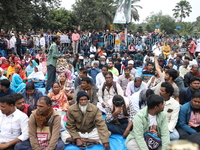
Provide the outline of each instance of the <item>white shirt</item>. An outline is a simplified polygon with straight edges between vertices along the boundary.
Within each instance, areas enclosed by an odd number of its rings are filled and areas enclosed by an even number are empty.
[[[192,67],[192,65],[197,65],[197,63],[196,59],[191,60],[193,61],[189,61],[189,67]]]
[[[96,52],[96,47],[95,46],[93,47],[91,46],[90,48],[90,52]]]
[[[40,43],[41,47],[45,47],[45,38],[43,37],[41,38],[40,39]]]
[[[113,86],[111,86],[109,92],[105,86],[104,94],[103,92],[102,94],[102,89],[104,84],[101,85],[98,91],[97,96],[98,94],[98,99],[100,103],[106,102],[107,103],[109,99],[111,99],[117,94],[123,96],[124,94],[124,92],[121,87],[117,82],[116,85],[117,92],[116,94],[115,90]]]
[[[148,114],[150,119],[150,125],[149,126],[157,125],[156,116],[157,115],[151,116],[153,115]]]
[[[132,103],[134,110],[137,112],[140,110],[139,105],[140,94],[141,90],[137,92],[136,92],[131,95],[129,99]],[[145,107],[145,105],[141,105],[141,109]]]
[[[28,133],[28,116],[24,113],[17,109],[16,109],[14,113],[7,116],[0,111],[0,143],[6,143],[16,139],[17,138],[23,141],[27,140],[29,136]]]
[[[152,47],[152,51],[157,55],[155,56],[159,56],[161,53],[161,47],[158,45],[159,46],[155,45]]]
[[[175,99],[171,97],[169,100],[164,102],[164,112],[166,113],[168,124],[168,128],[170,132],[174,132],[173,131],[177,123],[178,119],[179,112],[180,108],[180,104]]]
[[[96,85],[98,89],[105,81],[105,78],[102,73],[103,72],[101,72],[97,74],[96,79]],[[118,78],[118,77],[113,74],[113,81],[117,82]]]
[[[12,38],[10,40],[10,48],[14,48],[15,47],[16,39],[13,35]]]

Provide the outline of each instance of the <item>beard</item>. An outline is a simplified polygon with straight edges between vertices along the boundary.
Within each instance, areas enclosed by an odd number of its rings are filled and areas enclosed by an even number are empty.
[[[84,106],[81,106],[79,103],[78,105],[80,109],[83,114],[84,115],[85,115],[88,105],[88,104]]]
[[[108,69],[112,69],[112,66],[108,66]]]
[[[100,63],[101,65],[105,65],[107,63],[105,61],[101,61]]]

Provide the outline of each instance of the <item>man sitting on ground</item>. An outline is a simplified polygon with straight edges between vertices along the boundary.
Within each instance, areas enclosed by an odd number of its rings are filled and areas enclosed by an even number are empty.
[[[55,111],[52,107],[52,102],[50,98],[46,96],[43,96],[42,98],[41,96],[37,102],[37,109],[33,111],[33,112],[30,117],[29,122],[29,129],[30,145],[33,150],[43,149],[48,150],[63,150],[64,148],[64,144],[60,138],[60,126],[61,118],[57,111]]]
[[[179,97],[181,106],[182,105],[190,101],[191,101],[191,99],[195,92],[200,92],[200,78],[198,77],[192,77],[190,80],[190,86],[185,88],[181,90],[180,89]]]
[[[128,83],[126,91],[126,96],[129,97],[136,92],[140,91],[144,89],[148,89],[147,88],[146,82],[145,84],[140,77],[136,77],[135,80]]]
[[[81,81],[83,77],[87,77],[87,75],[88,73],[86,68],[80,68],[79,71],[80,69],[79,75],[75,80],[74,86],[75,84],[75,90],[80,84],[81,86]],[[92,78],[90,78],[91,82],[91,85],[95,86],[94,82]]]
[[[89,77],[84,77],[83,79],[82,77],[81,85],[78,86],[74,94],[74,96],[73,100],[76,101],[76,97],[78,92],[82,90],[87,92],[87,93],[89,96],[90,103],[94,103],[92,104],[97,105],[98,98],[97,95],[96,89],[95,87],[91,85],[91,81]]]
[[[32,109],[30,105],[25,103],[24,100],[23,95],[18,93],[17,93],[13,94],[13,95],[15,99],[15,104],[16,108],[25,113],[26,115],[27,113],[28,118],[31,114],[32,113]]]
[[[0,123],[1,121],[0,130],[0,149],[5,150],[30,150],[30,148],[25,144],[24,143],[28,138],[28,117],[26,114],[15,108],[15,98],[11,95],[7,95],[5,96],[0,98],[0,108],[1,106],[0,115]]]
[[[0,97],[2,97],[6,95],[11,95],[15,93],[11,88],[10,90],[10,81],[6,79],[2,79],[4,80],[0,80]]]
[[[125,68],[124,69],[124,74],[120,75],[117,82],[119,83],[119,84],[122,88],[125,94],[127,86],[130,81],[134,80],[134,78],[132,74],[130,73],[130,69],[131,68],[127,67]]]
[[[117,95],[124,95],[124,93],[120,85],[114,81],[113,80],[113,74],[111,72],[107,72],[105,75],[105,80],[107,81],[103,83],[100,87],[98,91],[98,98],[99,102],[97,103],[97,107],[103,112],[105,113],[105,103],[107,103],[109,99],[112,99],[115,95],[119,94]]]
[[[132,120],[135,114],[135,111],[133,107],[131,102],[127,97],[123,97],[120,95],[116,95],[106,103],[106,109],[105,107],[106,113],[106,122],[109,131],[114,134],[119,134],[124,136],[122,137],[127,137],[133,125]]]
[[[61,133],[61,137],[64,143],[66,144],[70,142],[77,143],[75,144],[83,149],[87,147],[89,147],[93,146],[93,143],[102,143],[104,146],[105,150],[109,150],[110,149],[109,142],[109,135],[107,127],[103,118],[102,115],[97,107],[89,102],[89,98],[88,94],[84,91],[79,91],[77,94],[77,102],[68,109],[68,116],[67,127],[66,125],[67,130]],[[86,143],[86,144],[83,143],[87,142]]]
[[[133,125],[134,125],[133,129],[126,139],[126,145],[128,150],[149,150],[148,145],[146,143],[144,136],[144,134],[149,132],[152,133],[152,132],[157,134],[157,135],[162,141],[162,143],[159,148],[163,150],[165,150],[167,146],[170,142],[169,134],[168,129],[167,121],[165,113],[163,112],[164,108],[164,101],[162,97],[158,95],[153,94],[149,96],[147,102],[147,107],[144,108],[137,113],[134,118]]]
[[[200,132],[200,98],[200,92],[195,92],[193,96],[192,95],[192,100],[189,102],[188,102],[181,106],[178,121],[178,127],[177,129],[179,133],[180,137],[180,139],[187,139],[192,135]]]
[[[161,84],[160,95],[163,97],[164,101],[164,111],[166,114],[168,122],[168,127],[170,134],[170,140],[177,140],[179,139],[179,135],[176,129],[175,130],[176,123],[177,125],[178,118],[180,107],[179,101],[178,103],[173,97],[170,97],[173,95],[174,89],[170,83],[168,82],[164,82]]]

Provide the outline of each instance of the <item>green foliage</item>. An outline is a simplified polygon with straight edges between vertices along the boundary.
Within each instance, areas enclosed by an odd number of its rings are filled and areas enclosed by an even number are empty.
[[[148,33],[152,32],[151,28],[149,24],[146,25],[146,30]]]
[[[161,10],[160,12],[155,14],[153,13],[149,14],[151,15],[146,18],[146,22],[148,25],[148,29],[150,32],[154,31],[155,27],[155,25],[159,25],[160,26],[160,30],[163,31],[163,30],[169,34],[169,33],[171,34],[172,32],[172,34],[176,31],[174,30],[176,25],[175,23],[175,19],[168,15],[164,15]]]
[[[143,29],[142,26],[138,26],[137,31],[137,32],[142,33],[143,33]]]
[[[196,19],[196,21],[194,23],[195,26],[194,29],[196,33],[196,34],[200,35],[200,17],[199,15]]]
[[[27,31],[28,28],[39,28],[39,29],[43,28],[46,25],[47,21],[46,23],[49,13],[49,11],[54,8],[58,8],[59,4],[60,4],[60,0],[1,0],[0,3],[0,12],[1,10],[0,17],[0,28],[2,28],[5,30],[9,30],[12,28],[23,31]]]
[[[109,29],[109,25],[112,24],[113,19],[115,10],[113,4],[114,1],[112,0],[77,0],[75,4],[73,5],[73,9],[76,19],[77,21],[78,19],[79,24],[81,27],[81,29],[93,29],[97,30],[102,29]]]
[[[56,9],[52,10],[49,12],[48,23],[47,27],[52,30],[54,31],[55,30],[57,31],[59,28],[61,31],[68,30],[74,30],[72,29],[77,28],[78,25],[75,19],[74,20],[75,16],[74,18],[74,13],[63,8],[59,9]]]
[[[136,5],[134,4],[138,2],[141,0],[131,0],[131,16],[135,21],[139,21],[139,14],[137,8],[143,9],[142,8],[140,5]]]
[[[177,3],[175,7],[172,11],[174,11],[173,17],[174,16],[176,18],[180,18],[180,22],[182,22],[183,18],[189,17],[191,12],[192,12],[192,8],[189,2],[190,1],[184,0],[182,0],[178,3]]]
[[[75,4],[73,6],[73,10],[75,14],[76,20],[78,20],[79,23],[82,29],[87,29],[104,30],[109,29],[109,25],[112,24],[113,19],[118,5],[118,0],[77,0]],[[141,0],[131,0],[131,4],[132,18],[136,21],[140,20],[139,19],[139,15],[137,9],[138,8],[142,8],[142,7],[138,5],[133,5],[137,2]],[[117,27],[121,28],[122,27],[117,25]]]

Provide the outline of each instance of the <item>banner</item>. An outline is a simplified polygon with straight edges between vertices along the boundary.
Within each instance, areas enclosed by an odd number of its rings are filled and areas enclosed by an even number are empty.
[[[70,43],[70,38],[69,40],[68,35],[59,35],[61,38],[60,43]]]
[[[118,5],[118,10],[117,8],[113,23],[121,24],[125,24],[131,22],[131,0],[119,0]]]

